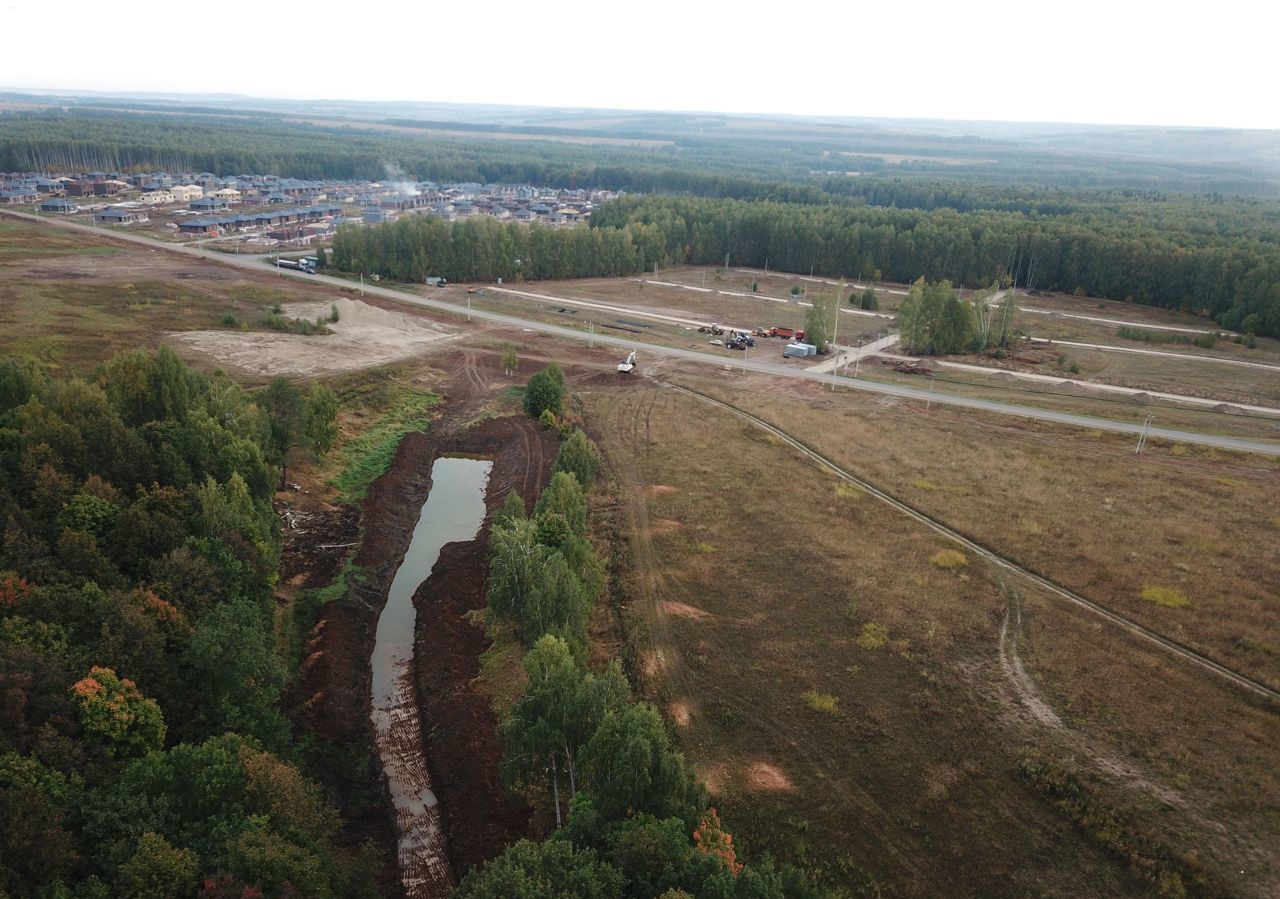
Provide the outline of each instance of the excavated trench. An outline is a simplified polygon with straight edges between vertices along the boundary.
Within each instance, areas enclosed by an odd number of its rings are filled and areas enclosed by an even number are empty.
[[[395,812],[399,866],[406,899],[441,895],[454,884],[441,815],[426,761],[414,661],[417,610],[413,597],[430,575],[446,543],[474,540],[485,518],[485,489],[493,462],[458,458],[437,458],[432,467],[430,491],[421,511],[404,558],[395,574],[377,624],[371,663],[371,712],[376,746]],[[424,620],[424,629],[433,625]]]

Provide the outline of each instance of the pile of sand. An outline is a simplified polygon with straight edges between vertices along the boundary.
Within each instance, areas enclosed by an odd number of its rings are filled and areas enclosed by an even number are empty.
[[[330,301],[290,304],[283,308],[285,316],[313,320],[328,316],[334,306],[338,312],[338,321],[329,324],[332,334],[305,336],[278,332],[196,331],[171,334],[170,339],[188,354],[208,358],[220,366],[266,376],[305,376],[326,375],[386,364],[423,353],[439,342],[457,334],[411,315],[379,308],[358,300],[338,298]]]

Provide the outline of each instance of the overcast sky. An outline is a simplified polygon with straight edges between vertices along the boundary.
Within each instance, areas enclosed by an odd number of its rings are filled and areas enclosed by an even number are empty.
[[[408,100],[641,109],[1280,128],[1280,104],[1274,99],[1274,24],[1263,0],[1221,0],[1209,3],[1083,0],[1052,4],[1028,0],[883,0],[877,3],[789,0],[762,5],[688,0],[429,0],[283,3],[224,0],[211,3],[0,0],[5,45],[0,54],[0,89],[46,88],[115,91],[228,92],[270,97]]]

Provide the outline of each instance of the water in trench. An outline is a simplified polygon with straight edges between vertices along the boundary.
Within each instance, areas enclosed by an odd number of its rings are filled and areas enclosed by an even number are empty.
[[[407,899],[446,895],[452,883],[440,818],[425,762],[423,735],[416,697],[413,662],[416,611],[411,598],[431,572],[445,543],[474,539],[483,521],[485,490],[492,462],[440,457],[432,467],[432,485],[403,560],[396,573],[378,622],[372,661],[372,714],[377,747],[395,808],[400,868]]]

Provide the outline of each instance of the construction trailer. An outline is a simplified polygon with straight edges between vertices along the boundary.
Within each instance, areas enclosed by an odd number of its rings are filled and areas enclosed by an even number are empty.
[[[801,358],[805,358],[817,355],[817,348],[815,345],[802,343],[792,343],[787,345],[784,351],[784,357]]]

